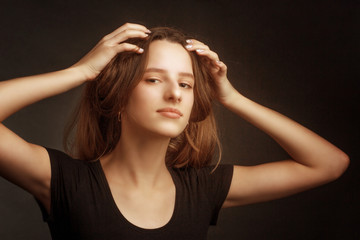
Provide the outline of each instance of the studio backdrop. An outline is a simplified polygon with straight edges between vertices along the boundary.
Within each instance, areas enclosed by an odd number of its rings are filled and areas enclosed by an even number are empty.
[[[9,0],[0,2],[0,81],[17,77],[59,70],[72,65],[91,49],[102,37],[126,22],[140,23],[148,27],[163,26],[175,27],[204,42],[218,53],[220,58],[228,67],[228,76],[233,85],[244,95],[257,102],[278,111],[311,129],[339,147],[350,156],[352,162],[346,173],[338,180],[321,187],[283,199],[246,206],[222,210],[217,226],[210,228],[208,239],[250,239],[254,240],[273,239],[358,239],[359,193],[357,186],[359,182],[359,126],[359,76],[358,72],[359,56],[359,3],[355,1],[237,1],[217,0],[169,1],[122,1],[116,0],[44,1]],[[41,101],[22,110],[5,120],[4,124],[27,141],[62,150],[63,129],[82,91],[80,87],[66,93]],[[215,103],[215,107],[223,149],[222,163],[250,165],[286,159],[287,155],[271,138]],[[0,240],[50,239],[48,227],[43,221],[39,208],[31,195],[0,177]]]

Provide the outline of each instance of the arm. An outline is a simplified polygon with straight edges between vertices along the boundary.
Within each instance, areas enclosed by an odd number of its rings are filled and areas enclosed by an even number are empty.
[[[31,193],[44,203],[47,202],[46,206],[49,207],[49,197],[50,181],[51,175],[49,158],[46,151],[43,147],[29,143],[25,141],[10,130],[0,123],[0,175],[15,184],[21,187]],[[13,113],[30,104],[65,91],[82,83],[83,79],[82,74],[74,68],[41,75],[21,78],[3,82],[0,82],[0,121],[4,120]]]
[[[228,195],[223,207],[236,206],[280,198],[306,190],[336,179],[345,171],[349,163],[348,156],[335,146],[313,132],[288,118],[272,110],[258,104],[245,97],[233,88],[226,76],[226,68],[225,64],[219,61],[217,54],[211,51],[208,47],[197,41],[193,40],[192,50],[199,49],[204,49],[197,53],[211,60],[210,67],[217,87],[218,99],[223,105],[253,125],[266,133],[271,137],[290,155],[292,159],[276,162],[247,167],[241,166],[234,166],[234,171],[233,178]]]
[[[227,107],[252,124],[265,132],[269,135],[284,148],[293,159],[283,161],[258,165],[259,166],[247,167],[235,166],[233,180],[228,197],[224,206],[233,206],[271,200],[283,197],[308,189],[312,188],[336,179],[346,170],[349,161],[347,155],[339,149],[324,139],[308,129],[280,114],[276,112],[251,101],[238,93],[234,93],[234,99],[227,101]]]
[[[147,37],[148,30],[143,26],[135,24],[125,24],[108,35],[103,38],[92,50],[77,63],[69,68],[55,72],[5,81],[0,83],[0,122],[4,120],[9,116],[24,107],[45,98],[59,94],[78,86],[87,81],[93,80],[112,58],[118,53],[124,51],[130,51],[142,53],[142,49],[134,45],[122,42],[130,38],[140,37],[143,38]],[[26,142],[10,130],[0,123],[0,170],[0,175],[31,193],[41,201],[49,210],[50,190],[50,183],[51,173],[49,157],[46,151],[43,147]]]

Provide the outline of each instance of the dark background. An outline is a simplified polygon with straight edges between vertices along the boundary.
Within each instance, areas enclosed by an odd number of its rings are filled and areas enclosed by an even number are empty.
[[[0,2],[0,80],[58,70],[72,65],[97,43],[100,38],[126,22],[142,23],[149,27],[160,26],[174,26],[181,29],[206,43],[217,52],[229,68],[228,75],[234,86],[246,96],[264,105],[274,109],[292,118],[323,136],[346,152],[352,161],[348,170],[339,180],[316,189],[283,199],[270,202],[222,210],[217,227],[210,228],[209,239],[359,239],[359,191],[357,185],[359,181],[359,119],[356,115],[359,111],[359,1],[204,1],[115,1],[98,0],[74,1],[42,1],[10,0]],[[62,150],[62,131],[68,117],[79,96],[79,89],[44,100],[20,111],[6,120],[5,125],[30,142]],[[223,162],[249,165],[287,158],[286,153],[267,136],[230,112],[219,107],[217,111],[224,151]],[[31,195],[1,178],[0,183],[0,240],[50,239],[47,225],[43,223],[39,209]]]

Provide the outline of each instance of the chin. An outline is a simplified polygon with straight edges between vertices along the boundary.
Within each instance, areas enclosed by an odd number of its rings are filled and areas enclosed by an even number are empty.
[[[184,130],[186,126],[182,127],[176,126],[163,126],[159,128],[158,127],[158,131],[155,130],[154,132],[158,135],[159,135],[170,138],[174,138],[180,135]]]
[[[157,134],[162,136],[170,138],[174,138],[180,135],[183,131],[184,130],[180,131],[179,130],[177,131],[168,131],[164,132],[166,131],[157,132]]]
[[[122,127],[133,129],[134,130],[129,132],[137,132],[137,134],[146,135],[150,134],[154,136],[170,138],[174,138],[178,136],[183,132],[187,125],[187,120],[183,119],[180,121],[176,120],[162,119],[146,119],[139,117],[138,118],[134,117],[128,118],[125,114],[122,121]]]

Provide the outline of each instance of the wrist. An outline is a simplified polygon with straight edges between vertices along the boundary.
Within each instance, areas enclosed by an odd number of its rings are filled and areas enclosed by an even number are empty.
[[[236,102],[238,101],[239,96],[241,96],[239,92],[234,88],[231,85],[230,91],[222,96],[219,96],[218,101],[223,105],[226,107],[228,107],[232,105]]]
[[[91,81],[95,79],[98,74],[99,73],[95,73],[95,71],[93,71],[89,70],[89,68],[85,66],[75,64],[75,65],[72,66],[68,68],[70,70],[77,74],[79,77],[79,78],[83,80],[83,82]]]

